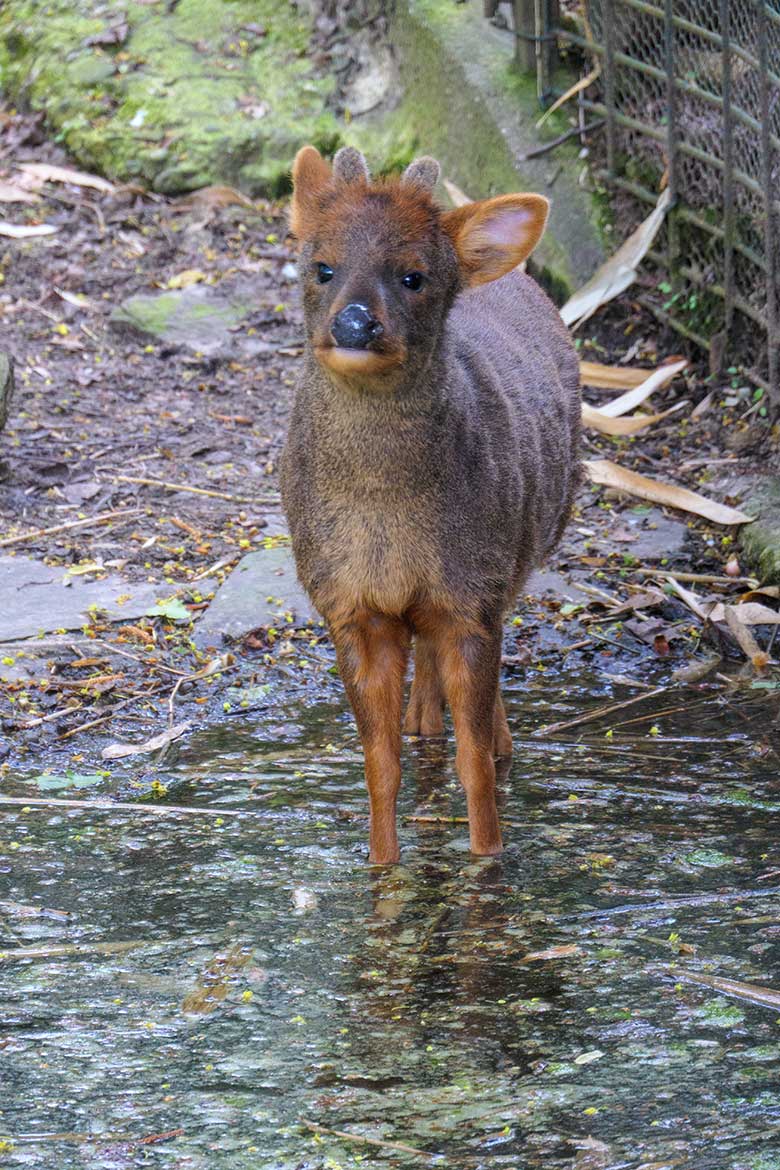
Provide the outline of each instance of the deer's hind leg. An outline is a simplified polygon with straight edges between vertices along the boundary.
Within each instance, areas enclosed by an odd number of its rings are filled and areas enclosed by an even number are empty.
[[[498,759],[507,760],[511,758],[513,750],[512,738],[508,724],[505,707],[500,691],[497,693],[494,714],[493,755]]]
[[[429,639],[418,635],[416,639],[414,657],[414,675],[402,731],[407,735],[426,736],[441,736],[444,732],[444,718],[445,696],[437,658],[437,649],[435,643]]]

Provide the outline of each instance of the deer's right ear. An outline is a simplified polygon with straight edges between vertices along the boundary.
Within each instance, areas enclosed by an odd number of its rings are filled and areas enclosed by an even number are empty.
[[[314,147],[309,145],[302,148],[297,154],[292,167],[293,191],[290,213],[290,227],[293,234],[300,240],[305,240],[313,231],[319,209],[320,196],[331,181],[331,168]]]

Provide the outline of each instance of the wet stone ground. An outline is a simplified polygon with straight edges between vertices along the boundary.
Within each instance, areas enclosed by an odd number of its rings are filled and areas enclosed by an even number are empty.
[[[365,863],[366,818],[360,754],[352,722],[335,687],[307,705],[281,702],[201,730],[170,753],[160,772],[166,801],[192,810],[168,815],[161,807],[75,810],[17,806],[6,811],[2,868],[3,1083],[0,1130],[3,1165],[111,1170],[134,1167],[318,1170],[356,1165],[663,1170],[775,1170],[780,1164],[780,1008],[724,996],[705,984],[708,975],[760,985],[776,980],[780,939],[776,753],[760,744],[767,714],[702,683],[662,698],[651,694],[615,715],[548,735],[542,727],[642,691],[580,671],[509,679],[506,688],[517,757],[502,785],[506,851],[498,861],[469,856],[449,741],[408,742],[401,805],[403,861],[399,868],[371,869]],[[40,794],[32,776],[18,771],[4,790],[19,797]]]

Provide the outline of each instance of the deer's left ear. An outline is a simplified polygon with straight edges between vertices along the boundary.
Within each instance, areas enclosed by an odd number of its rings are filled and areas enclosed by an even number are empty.
[[[331,180],[331,168],[313,146],[304,146],[297,154],[292,167],[293,191],[290,212],[290,229],[299,240],[305,240],[313,231],[319,212],[320,197]]]
[[[442,225],[455,246],[465,285],[474,286],[497,279],[524,261],[537,245],[544,231],[550,204],[543,196],[534,194],[503,195],[499,197],[470,203],[442,215]]]

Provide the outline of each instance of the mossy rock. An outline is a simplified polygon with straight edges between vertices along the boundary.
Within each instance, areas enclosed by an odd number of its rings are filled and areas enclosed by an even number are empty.
[[[43,110],[61,142],[79,162],[119,181],[141,180],[160,192],[177,193],[213,183],[234,183],[250,193],[277,193],[287,185],[290,162],[297,148],[309,140],[328,150],[339,142],[340,130],[336,115],[327,106],[336,82],[316,74],[307,56],[311,27],[290,5],[264,0],[182,0],[175,6],[131,2],[112,8],[97,0],[52,0],[44,6],[35,0],[12,0],[0,8],[0,90],[15,100]]]

